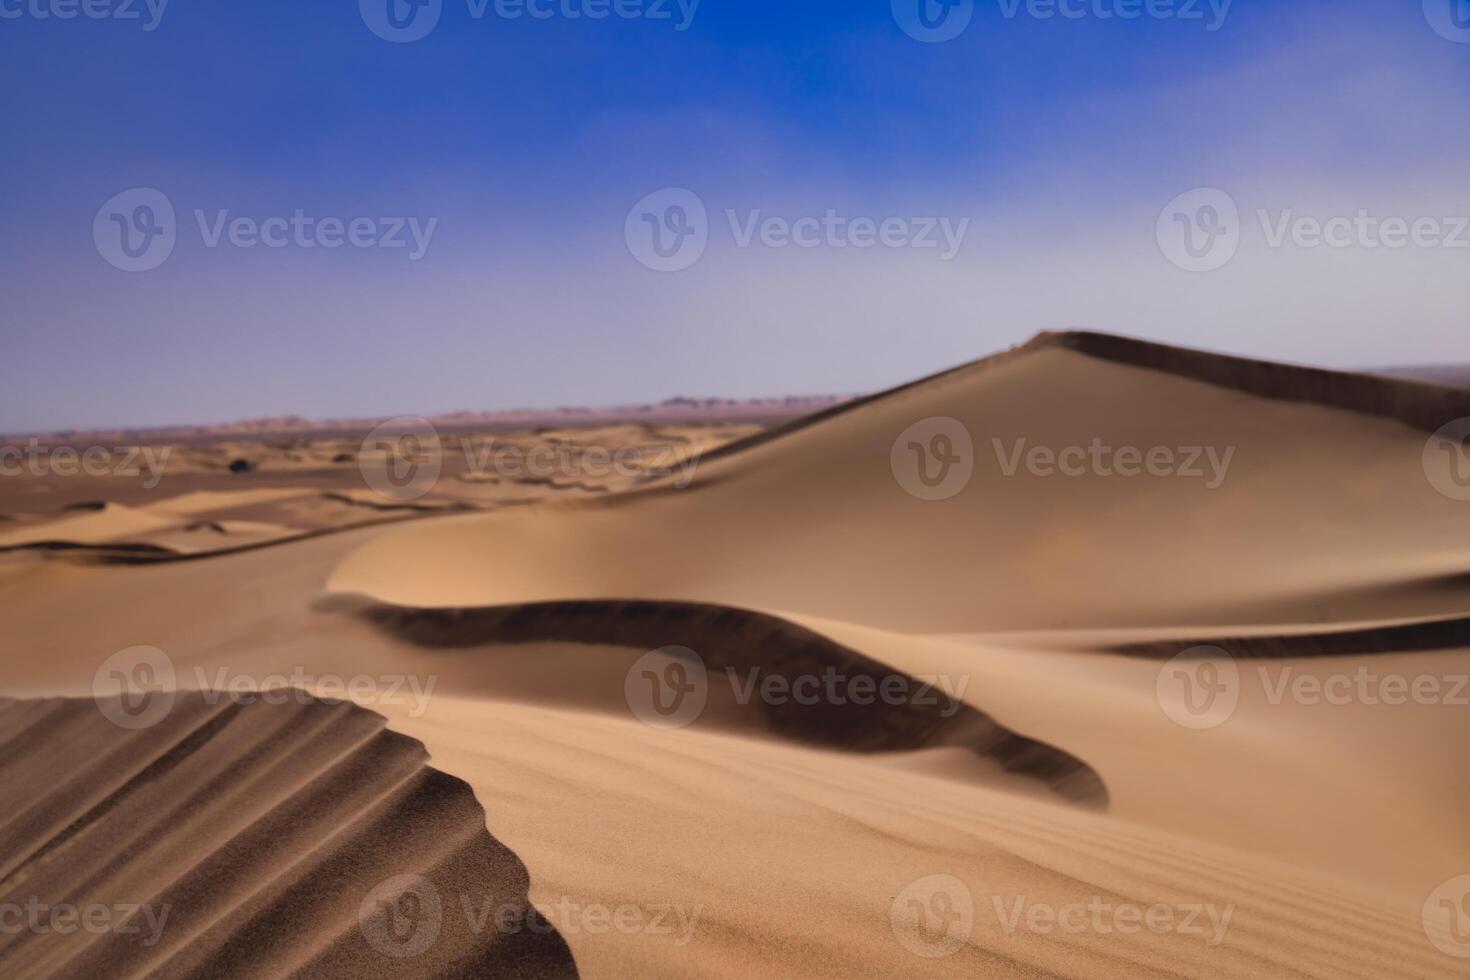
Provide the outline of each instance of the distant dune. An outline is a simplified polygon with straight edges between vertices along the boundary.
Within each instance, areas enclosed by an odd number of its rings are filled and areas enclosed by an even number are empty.
[[[482,411],[461,411],[423,416],[427,422],[447,430],[480,429],[508,429],[615,424],[623,422],[779,422],[846,401],[850,395],[743,399],[674,397],[661,402],[600,407],[568,407]],[[384,422],[401,416],[346,419],[312,419],[291,415],[214,424],[55,431],[43,433],[0,434],[0,445],[15,445],[32,438],[49,445],[115,443],[130,444],[201,443],[243,439],[317,439],[365,433]]]

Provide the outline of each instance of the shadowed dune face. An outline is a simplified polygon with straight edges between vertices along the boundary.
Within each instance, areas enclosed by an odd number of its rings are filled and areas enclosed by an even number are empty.
[[[961,699],[965,690],[947,690],[949,678],[914,678],[799,625],[752,611],[670,602],[625,601],[545,604],[494,609],[426,610],[378,605],[366,606],[362,614],[400,637],[425,646],[446,647],[561,642],[697,652],[697,660],[689,665],[704,696],[727,680],[732,691],[738,691],[743,673],[750,688],[778,677],[780,697],[749,697],[746,702],[760,717],[758,726],[781,738],[815,746],[864,753],[899,752],[956,746],[1074,801],[1105,808],[1108,794],[1099,775],[1083,761],[1060,749],[1010,731]],[[864,696],[822,696],[823,678],[847,691],[862,689]],[[655,698],[665,685],[661,678],[652,678]]]
[[[1425,426],[1445,412],[1470,415],[1470,395],[1406,383],[1303,371],[1178,352],[1174,372],[1140,364],[1137,352],[1046,342],[852,405],[812,423],[710,453],[687,489],[660,488],[608,500],[438,521],[383,536],[342,562],[329,587],[404,606],[467,607],[630,596],[700,602],[843,620],[912,633],[1404,617],[1459,612],[1470,599],[1464,591],[1392,587],[1464,572],[1470,537],[1460,503],[1436,492],[1424,472]],[[926,500],[913,491],[905,434],[933,419],[954,419],[968,474],[952,497]],[[1160,453],[1170,467],[1122,475],[1115,466],[1094,464],[1091,446]],[[1075,473],[1059,471],[1056,455],[1081,449]]]
[[[528,873],[519,859],[486,831],[484,812],[467,785],[428,767],[421,743],[385,730],[383,717],[349,704],[294,697],[279,703],[242,703],[197,692],[173,695],[159,718],[155,705],[129,699],[0,700],[0,902],[10,914],[33,917],[29,927],[0,930],[0,972],[8,978],[264,976],[405,977],[576,976],[567,944],[528,904]],[[501,930],[487,908],[519,926]]]

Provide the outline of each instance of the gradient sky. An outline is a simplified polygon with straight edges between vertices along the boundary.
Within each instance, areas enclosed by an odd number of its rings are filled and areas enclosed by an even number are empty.
[[[682,32],[674,20],[533,18],[472,17],[470,0],[445,0],[438,25],[420,41],[391,44],[371,32],[357,0],[170,1],[153,31],[142,20],[36,17],[55,0],[0,0],[0,53],[0,215],[0,335],[8,358],[0,431],[221,421],[276,413],[331,417],[656,400],[678,394],[736,397],[875,390],[988,353],[1048,328],[1085,327],[1252,355],[1341,367],[1470,361],[1470,249],[1270,248],[1254,212],[1442,219],[1470,214],[1470,45],[1447,38],[1452,0],[1235,0],[1221,24],[1203,1],[1204,20],[1103,18],[1120,0],[1071,0],[1085,16],[1039,18],[1002,0],[974,0],[973,20],[955,40],[923,44],[903,32],[889,0],[703,0]],[[193,210],[209,215],[438,218],[428,251],[415,262],[402,250],[207,247]],[[739,247],[725,210],[741,215],[970,219],[960,253],[945,262],[932,250]],[[1226,190],[1242,211],[1239,253],[1216,272],[1187,272],[1170,263],[1155,238],[1155,222],[1170,199],[1199,186]],[[653,272],[635,260],[623,233],[634,203],[665,186],[692,189],[709,209],[710,245],[696,264],[679,272]],[[177,210],[177,247],[158,269],[130,274],[108,264],[94,242],[93,219],[112,196],[137,186],[161,190]]]

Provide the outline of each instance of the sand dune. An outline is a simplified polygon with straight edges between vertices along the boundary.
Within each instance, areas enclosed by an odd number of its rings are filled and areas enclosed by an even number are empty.
[[[403,859],[425,868],[471,823],[513,852],[507,895],[529,895],[586,976],[1449,977],[1466,975],[1453,935],[1437,925],[1437,888],[1470,870],[1469,789],[1457,770],[1470,739],[1463,706],[1305,697],[1366,676],[1452,685],[1470,671],[1470,542],[1461,504],[1434,490],[1423,466],[1427,434],[1470,411],[1470,394],[1404,382],[1248,362],[1094,335],[1063,334],[725,445],[734,431],[653,434],[702,453],[685,486],[645,472],[604,493],[528,485],[458,478],[483,512],[307,536],[276,546],[124,568],[49,561],[28,550],[0,556],[7,695],[86,697],[109,655],[139,642],[165,650],[175,687],[190,690],[283,676],[325,696],[346,677],[370,682],[352,697],[428,748],[436,768],[469,784],[485,814],[453,795],[447,839],[428,806]],[[361,960],[345,938],[362,897],[325,899],[326,933],[296,942],[268,897],[294,895],[289,881],[179,955],[181,972],[244,946],[259,974],[392,975],[400,964]],[[177,522],[148,534],[216,536],[250,522],[288,526],[292,508],[363,512],[341,486],[315,486],[315,495],[198,496],[127,506]],[[1204,645],[1236,676],[1224,716],[1194,728],[1171,715],[1176,656]],[[783,693],[828,674],[870,686],[928,684],[942,695],[931,704],[740,695],[742,683],[774,680]],[[343,753],[298,734],[308,723],[289,711],[251,731],[262,786],[291,778],[279,759]],[[409,825],[373,822],[382,804],[333,800],[283,850],[325,834],[345,851]],[[1059,471],[1061,452],[1092,445],[1173,452],[1174,472]],[[521,445],[595,446],[653,429],[522,432]],[[25,964],[51,962],[62,947],[28,937]],[[916,467],[956,453],[961,431],[974,449],[935,471]],[[473,945],[453,938],[430,956],[475,956]],[[344,790],[380,799],[385,788],[367,776]],[[153,823],[108,833],[124,843]],[[524,972],[568,967],[554,955]],[[221,887],[252,871],[231,864]],[[684,692],[663,702],[657,679]],[[397,858],[364,844],[379,866]]]
[[[1464,574],[1470,534],[1458,503],[1435,492],[1421,470],[1426,428],[1470,412],[1470,395],[1403,382],[1346,376],[1286,367],[1259,367],[1207,355],[1158,356],[1168,368],[1125,363],[1087,338],[1052,338],[829,413],[823,419],[706,454],[687,490],[655,489],[602,501],[452,519],[382,537],[336,570],[330,587],[408,606],[465,607],[575,599],[658,598],[814,615],[912,632],[1314,621],[1421,616],[1458,612],[1460,599],[1411,586],[1427,578]],[[936,417],[962,422],[973,441],[973,473],[961,495],[925,501],[905,491],[890,466],[893,443],[912,425]],[[1062,475],[1007,468],[1017,449],[1089,447],[1096,439],[1109,447],[1172,451],[1178,471],[1192,462],[1198,476]],[[1123,345],[1141,361],[1158,348]],[[917,568],[924,587],[908,587]]]
[[[0,824],[0,902],[33,908],[52,929],[0,933],[0,968],[7,977],[272,975],[377,976],[396,948],[432,931],[436,937],[422,953],[395,963],[394,976],[519,974],[576,975],[566,945],[554,931],[474,932],[447,902],[465,894],[526,913],[528,875],[518,859],[485,831],[485,814],[466,785],[426,766],[422,745],[383,729],[384,719],[357,707],[291,696],[281,703],[216,701],[192,694],[172,698],[155,723],[129,731],[162,705],[115,700],[0,701],[0,738],[9,750],[0,764],[6,816]],[[102,932],[56,916],[57,909],[116,920]],[[422,904],[404,932],[389,910],[406,897]]]

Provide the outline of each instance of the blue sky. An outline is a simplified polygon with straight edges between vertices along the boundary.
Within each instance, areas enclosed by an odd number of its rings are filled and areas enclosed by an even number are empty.
[[[875,390],[1023,340],[1041,328],[1088,327],[1249,354],[1341,366],[1470,360],[1465,319],[1470,250],[1418,245],[1402,248],[1271,246],[1265,229],[1282,215],[1429,218],[1450,230],[1470,206],[1463,168],[1470,136],[1470,44],[1438,0],[1243,0],[1168,16],[1110,17],[1130,0],[1068,0],[1079,17],[1044,17],[1045,1],[975,0],[971,21],[954,40],[926,44],[906,34],[890,0],[701,0],[684,30],[676,0],[667,19],[566,17],[598,0],[558,0],[550,18],[473,17],[471,0],[444,0],[437,24],[422,40],[392,44],[373,33],[357,0],[229,5],[170,0],[153,30],[144,0],[140,20],[40,17],[59,0],[0,0],[0,169],[0,331],[12,368],[0,407],[0,431],[217,421],[282,412],[327,417],[654,400],[678,394],[749,396]],[[435,223],[421,257],[412,248],[209,245],[207,227],[244,216],[256,225],[300,212],[314,221],[372,219],[378,238],[398,219]],[[911,247],[741,245],[736,229],[772,217],[787,224],[831,212],[843,219],[900,220],[913,236],[930,221],[966,227],[956,254]],[[1167,259],[1155,222],[1175,196],[1202,186],[1223,189],[1241,210],[1239,249],[1221,269],[1191,273]],[[706,209],[708,247],[690,267],[663,273],[641,265],[625,234],[631,208],[663,187],[691,190]],[[176,245],[157,268],[131,273],[110,265],[93,231],[99,208],[132,188],[156,188],[174,208]]]

